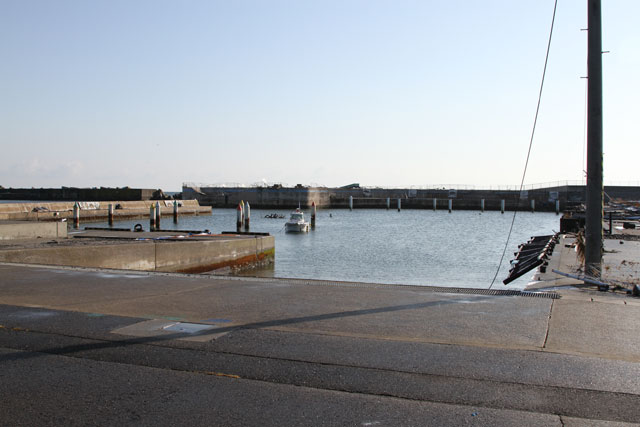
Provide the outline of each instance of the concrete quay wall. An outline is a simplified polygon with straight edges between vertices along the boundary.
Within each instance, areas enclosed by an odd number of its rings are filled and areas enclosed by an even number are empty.
[[[275,238],[271,236],[261,236],[243,237],[231,236],[225,239],[184,241],[154,240],[109,244],[103,242],[94,244],[87,243],[65,246],[12,249],[0,250],[0,262],[81,267],[191,273],[200,273],[226,267],[242,266],[272,260],[275,253]]]
[[[73,201],[77,200],[92,201],[102,201],[115,200],[132,201],[149,200],[157,190],[153,189],[119,188],[87,188],[64,187],[60,188],[4,188],[0,189],[0,200],[31,200],[54,201]]]
[[[386,208],[386,198],[390,199],[391,208],[397,208],[397,199],[401,199],[402,208],[415,209],[433,209],[433,199],[437,200],[437,209],[448,209],[448,201],[452,199],[453,209],[480,210],[483,199],[486,210],[500,210],[502,199],[505,204],[505,210],[531,210],[532,200],[536,211],[555,211],[558,200],[560,210],[569,209],[585,202],[585,187],[580,185],[564,185],[558,186],[525,190],[521,192],[517,190],[501,190],[449,189],[445,188],[435,189],[323,188],[296,186],[292,188],[284,187],[183,187],[183,197],[197,200],[203,205],[230,208],[237,206],[240,201],[247,201],[255,208],[294,208],[300,206],[307,208],[314,202],[320,208],[348,208],[350,196],[354,198],[354,208]],[[627,200],[640,200],[640,187],[605,186],[606,200],[619,198]]]
[[[0,203],[0,220],[54,221],[73,218],[73,207],[76,202],[30,202],[26,203]],[[140,218],[148,217],[151,203],[155,205],[156,201],[105,201],[103,202],[81,202],[80,221],[104,221],[108,216],[108,205],[113,204],[114,208],[119,205],[122,209],[114,209],[114,220]],[[212,207],[208,206],[201,206],[197,200],[180,200],[179,215],[210,215]],[[173,214],[173,200],[159,200],[162,216],[168,216]]]
[[[196,199],[202,205],[225,208],[234,208],[242,201],[248,201],[252,207],[270,209],[304,207],[309,207],[314,201],[317,207],[330,207],[331,190],[326,188],[282,188],[252,187],[248,188],[240,187],[235,188],[221,187],[202,187],[195,189],[191,187],[183,187],[183,198]]]
[[[36,222],[14,221],[7,222],[0,222],[0,240],[11,240],[28,239],[49,238],[54,239],[67,237],[67,224],[63,222]]]
[[[350,196],[354,198],[354,208],[386,208],[386,198],[390,199],[391,208],[397,208],[397,199],[401,199],[402,208],[415,209],[433,209],[433,199],[437,199],[437,209],[448,209],[448,200],[452,199],[453,209],[467,209],[480,210],[481,200],[485,200],[485,210],[500,210],[502,200],[504,200],[506,210],[531,210],[531,200],[535,200],[535,209],[539,211],[556,211],[556,200],[560,200],[560,210],[582,202],[584,191],[582,187],[573,188],[565,187],[539,189],[522,192],[510,190],[466,190],[432,189],[427,190],[364,188],[345,189],[337,188],[263,188],[259,187],[251,188],[205,187],[194,188],[183,187],[183,196],[196,199],[203,205],[228,208],[237,206],[240,201],[247,201],[255,208],[294,208],[299,205],[307,209],[313,201],[320,208],[348,208]]]

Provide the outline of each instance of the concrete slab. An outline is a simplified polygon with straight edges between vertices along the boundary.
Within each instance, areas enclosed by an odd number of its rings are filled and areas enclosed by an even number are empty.
[[[587,354],[601,357],[640,362],[640,334],[638,334],[638,325],[640,325],[640,300],[608,294],[587,293],[575,291],[565,291],[562,299],[554,301],[551,315],[548,339],[545,348],[551,351],[580,354]]]
[[[476,295],[461,295],[430,292],[428,288],[375,285],[313,285],[295,284],[283,280],[237,279],[172,275],[117,273],[29,268],[0,265],[0,273],[7,279],[0,288],[2,295],[0,303],[19,305],[38,305],[44,307],[136,317],[170,317],[198,323],[211,318],[229,319],[228,328],[265,329],[425,342],[451,343],[514,348],[541,348],[545,342],[551,299]]]

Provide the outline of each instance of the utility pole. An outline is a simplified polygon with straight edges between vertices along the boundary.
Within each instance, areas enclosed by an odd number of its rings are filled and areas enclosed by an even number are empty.
[[[587,139],[587,166],[585,244],[585,272],[588,276],[599,278],[601,274],[601,265],[603,242],[602,222],[603,218],[603,118],[602,95],[602,40],[601,17],[601,0],[588,0],[588,86]]]

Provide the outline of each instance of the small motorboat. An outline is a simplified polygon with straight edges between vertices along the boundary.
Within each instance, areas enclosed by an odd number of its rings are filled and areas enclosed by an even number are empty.
[[[290,219],[285,223],[285,232],[296,232],[298,233],[303,232],[309,232],[310,224],[304,220],[304,214],[300,209],[296,209],[295,211],[291,213]]]

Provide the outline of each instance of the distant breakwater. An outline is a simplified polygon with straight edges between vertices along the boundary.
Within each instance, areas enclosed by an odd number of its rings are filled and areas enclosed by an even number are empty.
[[[319,208],[329,208],[380,209],[398,210],[398,199],[401,209],[474,210],[529,210],[552,212],[558,210],[565,210],[584,203],[584,186],[576,185],[561,186],[532,189],[520,192],[516,190],[434,189],[414,189],[356,188],[292,187],[207,187],[183,186],[183,198],[198,200],[200,204],[217,208],[232,208],[237,206],[240,201],[248,201],[252,207],[264,209],[294,208],[299,207],[308,208],[314,203]],[[620,197],[624,198],[635,197],[640,198],[640,187],[611,187],[604,190],[613,198]]]

